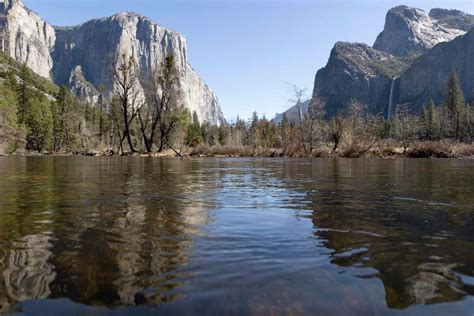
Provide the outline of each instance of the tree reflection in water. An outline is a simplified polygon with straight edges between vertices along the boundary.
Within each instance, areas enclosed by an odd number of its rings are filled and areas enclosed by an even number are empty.
[[[427,161],[417,162],[413,161],[408,165],[402,160],[384,164],[371,164],[370,162],[333,160],[332,172],[321,172],[321,186],[317,191],[309,190],[309,197],[313,202],[314,213],[312,217],[316,230],[316,235],[324,241],[324,246],[334,250],[331,262],[344,267],[374,267],[379,273],[359,277],[368,278],[378,277],[384,284],[387,306],[391,308],[405,308],[413,304],[428,304],[460,300],[469,295],[474,295],[474,287],[462,281],[462,275],[472,275],[474,271],[474,260],[473,251],[474,237],[472,233],[474,208],[472,197],[465,193],[470,190],[471,184],[465,183],[465,192],[459,189],[459,177],[455,172],[447,173],[444,169],[452,169],[448,163],[444,164]],[[439,201],[448,198],[454,199],[453,203]],[[351,185],[359,181],[356,189]]]
[[[416,160],[204,159],[177,160],[171,159],[116,158],[92,159],[71,157],[67,158],[6,158],[0,162],[0,311],[9,311],[14,304],[22,302],[34,310],[43,304],[101,314],[108,311],[104,306],[133,314],[137,308],[155,308],[163,313],[246,314],[390,313],[400,309],[422,313],[460,312],[472,305],[474,293],[473,176],[472,162]],[[72,300],[48,302],[45,298]]]

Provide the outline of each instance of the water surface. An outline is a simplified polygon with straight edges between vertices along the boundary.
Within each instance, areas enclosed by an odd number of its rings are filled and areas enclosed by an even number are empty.
[[[474,315],[474,161],[469,160],[219,159],[185,159],[54,157],[0,157],[0,311],[31,315],[62,315],[157,314],[276,315],[341,314]]]

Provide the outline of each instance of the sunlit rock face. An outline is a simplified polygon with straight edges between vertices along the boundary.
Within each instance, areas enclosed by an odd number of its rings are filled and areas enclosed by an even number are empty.
[[[373,47],[378,50],[386,52],[396,56],[405,57],[424,53],[439,43],[450,41],[457,37],[465,33],[462,29],[457,29],[455,25],[444,26],[435,19],[430,17],[427,13],[422,10],[405,6],[397,6],[388,11],[383,32],[378,35]]]
[[[2,51],[6,53],[13,58],[25,64],[35,72],[44,77],[49,78],[51,70],[53,66],[53,61],[50,53],[54,48],[56,36],[54,28],[43,20],[37,14],[26,8],[20,0],[4,0],[0,2],[0,43]]]
[[[108,90],[109,95],[113,88],[113,70],[120,61],[122,55],[133,57],[139,65],[141,78],[146,78],[161,66],[166,56],[170,54],[174,55],[179,74],[179,82],[182,92],[182,103],[192,112],[196,112],[199,119],[214,124],[222,124],[225,120],[216,95],[201,79],[188,62],[187,57],[186,39],[180,34],[158,25],[142,15],[131,13],[120,13],[111,17],[93,20],[75,27],[53,27],[23,5],[20,0],[4,0],[0,5],[0,31],[2,50],[15,59],[24,63],[41,76],[52,79],[55,83],[68,86],[79,96],[89,101],[96,100],[98,93],[96,87],[103,84]]]
[[[454,69],[460,78],[463,91],[467,95],[471,95],[473,90],[472,69],[472,29],[474,25],[474,16],[457,10],[433,9],[429,15],[422,10],[405,6],[398,6],[389,10],[386,17],[385,26],[372,47],[359,43],[337,42],[332,51],[327,64],[316,73],[313,96],[321,97],[326,103],[326,114],[330,116],[343,112],[351,101],[355,99],[366,105],[369,112],[373,114],[383,113],[388,118],[391,106],[408,103],[414,112],[419,112],[424,104],[431,99],[439,101],[448,78]]]
[[[318,95],[324,99],[326,103],[326,113],[332,115],[343,112],[352,99],[356,99],[360,102],[367,105],[370,112],[375,113],[384,112],[387,107],[392,79],[400,75],[407,66],[404,61],[387,53],[376,50],[365,44],[357,43],[337,42],[331,52],[327,65],[316,73],[313,96]]]
[[[148,78],[156,69],[160,67],[167,55],[173,54],[179,74],[183,100],[191,112],[196,112],[200,120],[216,124],[224,123],[224,118],[215,94],[199,77],[187,60],[186,39],[180,34],[160,26],[143,16],[138,14],[123,12],[108,18],[93,20],[73,28],[57,28],[57,39],[53,57],[55,62],[53,72],[54,81],[60,84],[70,84],[71,73],[75,73],[79,65],[82,70],[82,75],[85,80],[96,86],[104,83],[110,92],[114,84],[111,80],[111,70],[119,64],[122,55],[131,56],[138,62],[142,78]]]

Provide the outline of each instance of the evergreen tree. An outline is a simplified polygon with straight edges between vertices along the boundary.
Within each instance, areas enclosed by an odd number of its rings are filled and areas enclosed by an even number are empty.
[[[429,105],[428,105],[423,108],[422,117],[421,116],[424,133],[424,137],[429,140],[434,140],[440,138],[440,132],[441,126],[439,114],[436,108],[433,100],[431,100]]]
[[[72,125],[71,118],[71,113],[73,109],[74,98],[66,86],[61,86],[56,96],[56,102],[52,104],[53,124],[53,146],[55,151],[57,151],[64,147],[70,149],[71,145],[71,135],[70,126]]]
[[[28,136],[27,137],[27,149],[32,150],[36,150],[40,152],[49,144],[53,126],[53,119],[50,102],[42,94],[29,99],[27,105],[28,111],[25,117],[25,121],[26,123]]]
[[[202,129],[196,111],[193,111],[191,123],[188,125],[187,138],[187,144],[190,146],[195,147],[202,143],[203,141]]]
[[[28,108],[27,108],[30,95],[28,86],[30,83],[31,78],[30,77],[30,73],[28,68],[25,63],[20,67],[19,78],[19,84],[15,85],[17,89],[18,111],[18,119],[19,123],[24,123],[26,119],[26,116],[28,112]]]
[[[448,80],[443,97],[442,104],[447,111],[447,118],[449,122],[450,132],[450,136],[459,139],[460,127],[460,116],[462,108],[464,104],[464,98],[463,93],[460,86],[458,77],[455,71],[453,71],[452,74]]]

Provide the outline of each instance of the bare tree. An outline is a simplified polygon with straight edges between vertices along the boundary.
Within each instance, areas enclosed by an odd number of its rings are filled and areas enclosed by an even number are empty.
[[[306,130],[307,140],[309,147],[309,153],[312,153],[316,142],[317,137],[322,135],[325,102],[319,97],[319,93],[315,93],[312,98],[309,104],[308,109],[304,117],[304,124],[303,129]]]
[[[123,133],[120,137],[120,145],[123,154],[123,145],[124,138],[126,138],[131,152],[136,152],[132,141],[131,132],[131,127],[132,123],[138,114],[143,101],[143,97],[140,89],[139,78],[139,71],[138,66],[133,57],[127,57],[124,53],[121,57],[119,66],[114,71],[115,82],[114,93],[119,103],[123,122]]]
[[[180,113],[180,105],[179,107],[180,97],[179,78],[173,55],[168,55],[159,69],[154,73],[146,86],[146,105],[138,112],[138,116],[140,124],[140,129],[146,149],[148,153],[152,152],[156,132],[159,132],[159,153],[163,150],[166,145],[169,145],[170,136],[174,129],[178,125]]]
[[[367,152],[376,144],[380,137],[376,127],[376,119],[368,115],[367,114],[365,105],[354,99],[350,103],[346,114],[344,118],[345,131],[344,135],[344,139],[347,144],[347,148],[344,153],[344,156],[349,157],[359,157]]]
[[[303,107],[304,99],[306,94],[306,90],[300,88],[296,85],[287,83],[287,85],[291,88],[292,94],[292,95],[290,99],[291,104],[295,104],[298,110],[298,127],[300,135],[300,138],[301,144],[305,153],[307,153],[307,147],[306,149],[305,139],[306,139],[304,130],[303,125],[303,116],[304,118]]]
[[[413,141],[418,138],[418,136],[421,126],[419,119],[414,115],[410,113],[410,109],[408,104],[401,104],[396,106],[395,116],[393,119],[394,134],[395,138],[402,144],[404,155],[408,148]]]
[[[329,137],[334,144],[332,151],[334,153],[335,153],[338,147],[343,136],[344,131],[344,127],[343,120],[339,117],[334,117],[329,121],[328,128]]]

